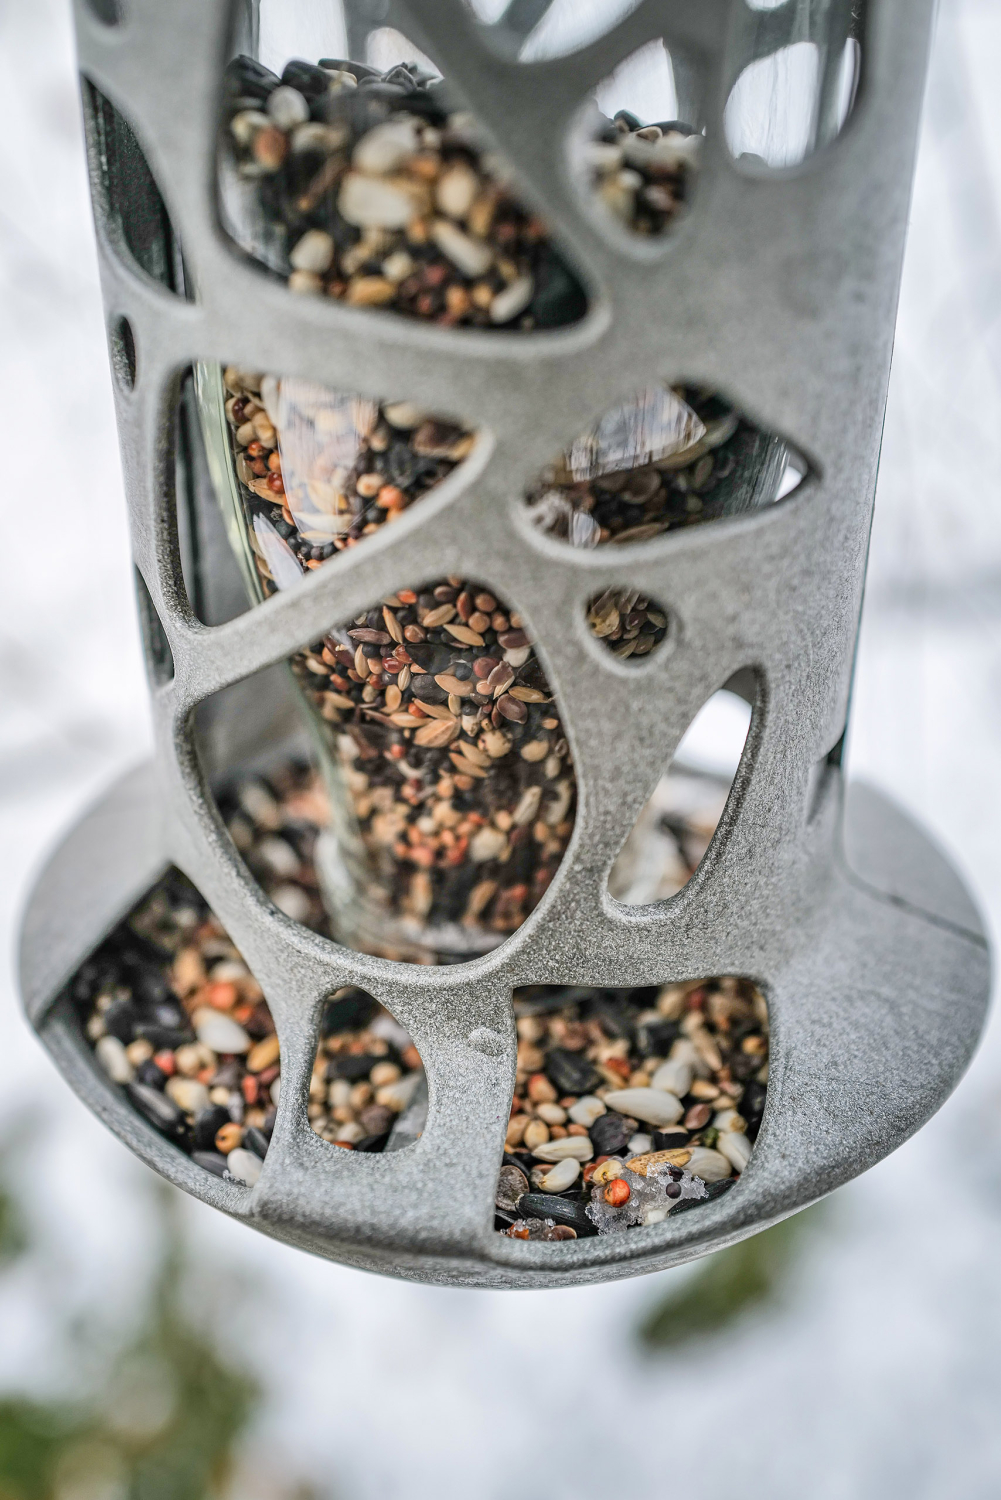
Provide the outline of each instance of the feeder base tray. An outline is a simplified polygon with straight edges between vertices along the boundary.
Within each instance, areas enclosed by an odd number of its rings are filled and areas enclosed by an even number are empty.
[[[404,1185],[403,1201],[436,1175],[427,1142],[383,1158],[338,1153],[310,1135],[293,1102],[281,1110],[264,1180],[254,1190],[205,1172],[137,1115],[96,1063],[63,988],[72,974],[169,866],[154,767],[145,764],[120,779],[68,834],[41,874],[25,914],[21,955],[22,992],[28,1017],[66,1079],[84,1101],[136,1154],[178,1186],[267,1234],[337,1261],[403,1278],[449,1285],[525,1288],[580,1284],[664,1269],[733,1243],[808,1205],[875,1163],[915,1132],[946,1099],[967,1065],[983,1025],[990,980],[989,955],[977,911],[951,866],[924,833],[884,796],[861,784],[847,787],[842,856],[836,863],[828,899],[813,928],[767,978],[772,1037],[767,1109],[751,1162],[731,1191],[689,1213],[629,1233],[553,1244],[515,1240],[494,1233],[486,1184],[482,1227],[436,1238],[425,1224],[410,1238],[405,1213],[379,1220],[378,1205],[394,1201],[394,1173]],[[422,1048],[434,1095],[435,1059]],[[462,1141],[457,1141],[453,1171],[462,1170]]]

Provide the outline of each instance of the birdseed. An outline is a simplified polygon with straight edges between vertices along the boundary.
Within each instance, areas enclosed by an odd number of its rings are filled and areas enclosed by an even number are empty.
[[[584,151],[591,187],[599,202],[631,232],[651,237],[663,234],[686,206],[701,156],[702,136],[678,120],[645,124],[630,111],[620,110],[611,121],[604,121]]]
[[[693,387],[659,385],[642,390],[606,412],[592,428],[580,435],[529,491],[526,498],[533,522],[544,532],[579,548],[638,543],[686,526],[708,523],[770,504],[793,489],[807,468],[785,443],[757,429],[718,394]]]
[[[726,1190],[743,1170],[759,1128],[767,1089],[768,1033],[766,1006],[758,988],[745,978],[725,977],[653,988],[527,987],[514,991],[518,1039],[517,1081],[497,1191],[495,1228],[516,1238],[566,1239],[646,1224]],[[273,1020],[259,986],[218,919],[186,877],[172,869],[79,969],[66,990],[102,1069],[145,1119],[207,1171],[253,1186],[268,1148],[280,1089],[281,1061]],[[420,1137],[426,1106],[423,1067],[408,1033],[369,994],[351,987],[335,993],[323,1012],[307,1112],[313,1131],[338,1148],[372,1152],[396,1149]],[[220,810],[244,859],[274,903],[326,936],[330,921],[319,894],[315,847],[330,817],[323,784],[311,766],[293,759],[219,794]],[[631,1188],[620,1204],[605,1193],[618,1180]]]
[[[377,532],[433,490],[472,451],[475,435],[450,419],[428,416],[407,403],[379,403],[356,396],[339,394],[313,382],[261,374],[228,366],[223,373],[223,401],[228,431],[228,450],[224,456],[239,497],[237,524],[250,550],[252,591],[258,600],[295,585],[311,570]],[[202,386],[214,376],[203,366],[198,375]]]
[[[291,665],[326,749],[335,830],[321,850],[321,875],[340,941],[407,961],[446,962],[486,951],[526,920],[553,878],[572,830],[577,786],[560,719],[532,643],[503,600],[484,610],[474,600],[491,586],[445,577],[400,591],[292,657]],[[384,73],[340,59],[289,62],[280,77],[243,56],[228,67],[220,165],[223,218],[238,242],[300,293],[323,295],[449,326],[520,331],[571,324],[586,312],[584,291],[473,119],[450,101],[447,84],[409,63]],[[477,438],[458,416],[428,413],[411,401],[376,401],[271,373],[202,365],[196,376],[208,446],[230,478],[218,489],[254,600],[263,600],[370,537],[426,497],[469,456]],[[638,541],[776,499],[787,450],[711,392],[666,384],[632,394],[578,438],[526,496],[535,524],[578,547]],[[686,201],[702,138],[671,121],[649,126],[622,112],[600,123],[587,158],[592,189],[639,234],[660,234]],[[589,628],[619,659],[641,659],[668,635],[666,610],[636,591],[619,588],[596,595],[586,610]]]
[[[410,63],[382,73],[365,65],[334,59],[288,62],[280,79],[253,59],[239,56],[227,69],[220,184],[224,222],[235,241],[286,279],[292,291],[385,310],[447,326],[503,331],[558,327],[578,321],[586,312],[586,296],[578,278],[552,243],[545,221],[521,202],[509,172],[471,116],[450,99],[447,84]]]
[[[517,1079],[497,1193],[495,1228],[513,1239],[549,1238],[539,1221],[554,1221],[576,1237],[617,1232],[655,1222],[733,1187],[749,1157],[761,1123],[767,1089],[768,1021],[764,998],[754,982],[735,975],[649,988],[531,987],[515,991],[518,1044]],[[553,1163],[570,1166],[554,1179]]]
[[[651,653],[666,638],[669,617],[664,609],[636,590],[607,589],[592,599],[588,605],[587,622],[592,633],[610,652],[621,660],[641,658]]]
[[[368,951],[414,961],[446,961],[488,950],[519,926],[544,895],[563,857],[575,820],[575,778],[558,710],[524,624],[497,596],[474,581],[451,577],[419,590],[400,590],[293,660],[293,671],[323,730],[341,809],[338,848],[324,847],[350,880],[326,879],[331,910],[340,939]]]
[[[262,993],[235,946],[202,897],[180,872],[172,869],[77,973],[68,990],[99,1063],[143,1116],[206,1171],[253,1187],[271,1139],[280,1087],[280,1055],[273,1020]],[[403,1029],[366,992],[349,987],[332,996],[321,1019],[322,1063],[318,1075],[338,1102],[344,1090],[358,1107],[343,1127],[341,1110],[314,1110],[312,1090],[309,1118],[318,1135],[364,1152],[385,1150],[394,1123],[424,1075],[418,1054]]]

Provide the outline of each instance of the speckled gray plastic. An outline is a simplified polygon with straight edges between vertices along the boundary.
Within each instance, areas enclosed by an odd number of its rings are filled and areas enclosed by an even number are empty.
[[[570,330],[513,337],[445,330],[290,293],[235,252],[217,226],[212,159],[228,14],[219,0],[129,0],[123,24],[107,28],[76,0],[81,68],[136,129],[179,234],[198,300],[189,304],[155,284],[131,261],[95,178],[97,230],[109,327],[124,314],[135,332],[137,383],[116,396],[135,557],[172,649],[175,677],[153,685],[157,762],[123,781],[66,841],[39,882],[26,919],[22,972],[27,1011],[73,1087],[136,1152],[174,1182],[269,1234],[350,1264],[437,1283],[522,1287],[571,1284],[659,1269],[732,1242],[818,1198],[887,1154],[939,1107],[966,1067],[984,1018],[990,963],[974,908],[940,853],[883,798],[843,787],[833,750],[845,730],[932,0],[871,0],[859,100],[844,133],[800,168],[768,175],[730,161],[720,124],[748,12],[727,0],[648,0],[603,39],[566,59],[527,66],[501,60],[459,0],[387,5],[372,20],[396,25],[432,55],[491,130],[578,264],[592,296],[588,319]],[[296,925],[268,903],[237,857],[204,786],[189,730],[192,709],[210,693],[280,659],[392,589],[452,572],[480,577],[523,612],[560,702],[579,778],[580,812],[565,863],[540,907],[498,951],[465,965],[435,970],[354,955]],[[713,1204],[630,1234],[551,1245],[495,1236],[491,1204],[515,1072],[511,987],[530,982],[637,985],[728,971],[757,977],[768,995],[773,1027],[768,1106],[752,1161],[736,1188]],[[185,599],[173,518],[172,421],[181,375],[197,359],[232,361],[455,414],[482,434],[472,459],[401,520],[302,585],[216,628],[200,624]],[[252,1192],[205,1174],[137,1117],[100,1072],[58,993],[64,979],[169,860],[187,872],[220,916],[262,983],[282,1040],[282,1104],[261,1180]],[[603,410],[652,380],[681,378],[721,388],[762,426],[785,436],[810,458],[814,473],[792,499],[771,509],[632,546],[577,553],[529,527],[518,499],[528,480]],[[707,134],[694,208],[664,243],[630,240],[592,214],[570,171],[568,142],[587,90],[636,48],[657,35],[684,46],[702,72]],[[669,903],[624,909],[605,890],[610,863],[690,721],[713,691],[744,667],[758,674],[750,738],[721,825],[695,878]],[[382,1157],[338,1151],[308,1129],[306,1097],[320,1007],[333,988],[353,981],[375,992],[410,1030],[427,1066],[431,1111],[415,1146]],[[599,586],[636,586],[667,604],[678,623],[671,643],[638,670],[619,662],[587,635],[583,605]],[[791,35],[790,0],[768,17],[776,37]]]

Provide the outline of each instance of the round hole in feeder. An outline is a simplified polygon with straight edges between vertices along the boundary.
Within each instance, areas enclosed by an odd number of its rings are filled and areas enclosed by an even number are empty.
[[[613,586],[600,591],[589,600],[586,609],[586,623],[591,634],[615,658],[638,666],[660,648],[668,637],[671,623],[668,613],[660,603],[636,589],[620,586]]]

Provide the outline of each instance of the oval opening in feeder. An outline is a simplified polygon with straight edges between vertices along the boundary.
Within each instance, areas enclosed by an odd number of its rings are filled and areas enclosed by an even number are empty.
[[[734,1185],[750,1159],[765,1106],[768,1072],[768,1014],[761,988],[749,979],[729,975],[650,988],[529,986],[514,993],[518,1040],[516,1087],[497,1186],[495,1229],[514,1239],[557,1241],[617,1233],[655,1223],[717,1197]]]
[[[137,363],[135,341],[132,327],[127,317],[121,316],[114,320],[110,330],[109,339],[112,368],[122,390],[127,393],[131,392],[135,385],[137,370]]]
[[[332,1145],[368,1154],[396,1151],[414,1143],[422,1133],[427,1113],[427,1085],[420,1056],[408,1032],[367,992],[350,986],[334,995],[324,1007],[309,1091],[308,1118],[313,1132]]]
[[[571,158],[585,191],[603,214],[629,233],[649,239],[664,236],[688,209],[693,197],[702,156],[701,103],[698,69],[678,52],[669,53],[663,41],[658,38],[644,45],[619,65],[595,90],[591,101],[580,114],[572,136]]]
[[[195,735],[207,776],[224,786],[259,752],[243,716],[256,714],[258,730],[273,736],[279,724],[298,753],[313,754],[316,772],[302,762],[286,808],[281,761],[264,764],[262,792],[236,792],[246,805],[232,809],[232,793],[220,794],[220,812],[247,863],[261,853],[243,815],[257,803],[276,828],[289,820],[304,824],[302,850],[315,867],[309,900],[290,892],[268,892],[284,912],[356,949],[407,962],[454,962],[490,951],[519,927],[545,894],[563,858],[574,825],[576,781],[558,706],[522,620],[497,594],[475,581],[452,577],[387,596],[290,659],[295,692],[275,701],[251,679],[208,699],[195,714]]]
[[[142,270],[165,289],[186,296],[182,250],[163,198],[140,142],[125,116],[92,82],[83,80],[83,100],[93,165],[115,232],[112,241],[118,251],[124,250]],[[101,0],[94,7],[109,26],[121,18],[115,0]]]
[[[732,690],[721,689],[705,703],[680,741],[676,753],[638,817],[609,872],[608,893],[623,905],[642,906],[669,899],[685,886],[698,869],[722,817],[738,769],[750,729],[752,710],[748,702]]]
[[[734,159],[774,170],[797,166],[841,133],[853,109],[861,75],[865,6],[848,0],[819,10],[787,0],[779,7],[758,2],[743,12],[736,55],[747,59],[731,89],[724,111],[724,138]]]

